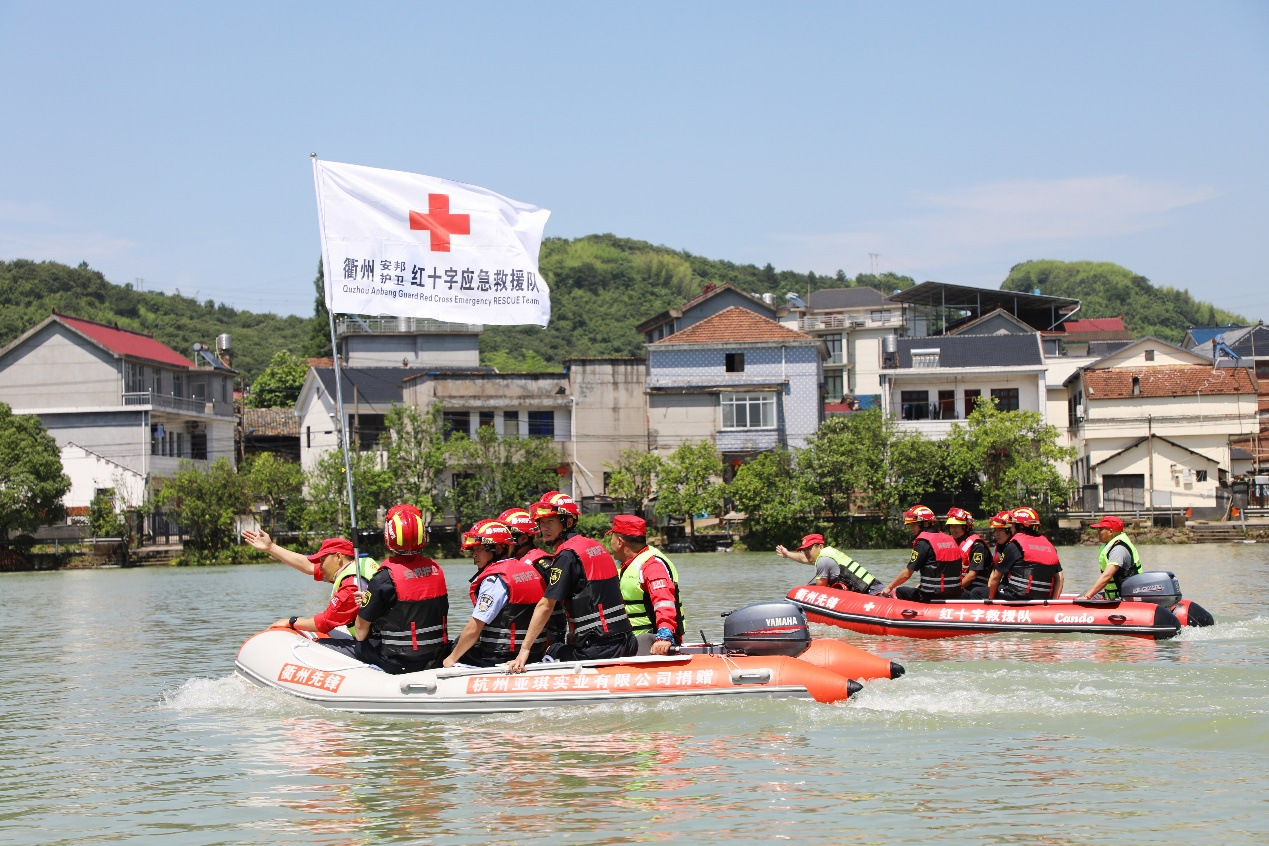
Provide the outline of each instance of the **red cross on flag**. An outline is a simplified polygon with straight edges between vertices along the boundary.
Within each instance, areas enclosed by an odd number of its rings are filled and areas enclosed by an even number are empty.
[[[481,187],[418,174],[317,160],[313,161],[322,244],[327,308],[333,313],[422,317],[457,323],[502,325],[531,324],[546,326],[550,317],[550,293],[538,267],[539,250],[549,211],[508,198]]]

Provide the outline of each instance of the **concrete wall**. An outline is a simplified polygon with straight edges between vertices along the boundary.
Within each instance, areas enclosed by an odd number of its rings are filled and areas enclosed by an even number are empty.
[[[62,448],[74,444],[110,460],[144,476],[149,472],[150,443],[148,413],[143,411],[122,410],[113,412],[47,413],[38,415],[49,433]]]
[[[479,367],[479,335],[466,333],[445,334],[441,333],[376,333],[346,335],[341,341],[350,367],[401,366],[403,359],[411,366]]]
[[[646,362],[641,359],[581,359],[567,361],[571,395],[575,400],[573,445],[575,495],[587,496],[607,493],[603,481],[606,464],[616,463],[623,449],[648,449],[648,416],[645,391]]]
[[[1043,374],[1034,372],[929,370],[921,371],[904,369],[885,371],[883,386],[883,408],[890,417],[900,420],[902,412],[902,391],[928,391],[930,404],[937,405],[939,391],[953,390],[955,394],[955,420],[966,419],[964,391],[978,389],[985,400],[990,398],[992,389],[1018,388],[1019,410],[1035,411],[1045,414],[1048,406],[1047,390],[1042,400]],[[1062,413],[1065,420],[1065,408]]]
[[[50,324],[10,351],[0,364],[0,400],[10,405],[16,413],[49,408],[122,406],[123,379],[119,361],[78,334],[57,323]]]
[[[136,471],[115,463],[71,443],[61,449],[62,468],[71,480],[71,488],[62,501],[67,508],[88,506],[99,489],[114,488],[126,506],[135,507],[143,504],[145,496],[144,476]]]
[[[711,393],[681,393],[667,394],[654,392],[648,395],[649,441],[652,449],[663,454],[668,454],[686,441],[712,440],[719,426],[720,414],[718,395]]]

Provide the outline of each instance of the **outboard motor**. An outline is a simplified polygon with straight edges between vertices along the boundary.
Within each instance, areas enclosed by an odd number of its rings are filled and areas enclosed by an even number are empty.
[[[766,656],[779,655],[796,657],[807,649],[811,641],[808,622],[802,610],[793,603],[785,601],[753,603],[731,612],[725,616],[723,645],[726,650],[754,656]]]
[[[1183,626],[1204,627],[1214,625],[1214,617],[1205,609],[1191,601],[1183,599],[1179,582],[1173,573],[1166,571],[1141,572],[1124,580],[1121,587],[1121,596],[1125,599],[1150,602],[1170,610]]]

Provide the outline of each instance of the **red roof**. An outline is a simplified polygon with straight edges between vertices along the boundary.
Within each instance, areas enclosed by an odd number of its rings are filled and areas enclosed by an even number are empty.
[[[1256,389],[1247,370],[1243,368],[1213,369],[1209,364],[1113,369],[1084,371],[1084,382],[1089,399],[1127,398],[1134,396],[1133,378],[1139,379],[1139,392],[1136,397],[1172,397],[1206,395],[1256,394]]]
[[[1067,334],[1112,331],[1126,331],[1122,317],[1110,317],[1108,318],[1094,318],[1068,321],[1062,325]]]
[[[732,306],[689,327],[655,342],[654,345],[680,344],[702,344],[748,342],[815,342],[811,336],[788,328],[774,321],[739,306]]]
[[[109,350],[121,356],[146,360],[177,367],[193,368],[196,364],[155,339],[151,335],[78,318],[56,315],[58,321],[95,341]]]

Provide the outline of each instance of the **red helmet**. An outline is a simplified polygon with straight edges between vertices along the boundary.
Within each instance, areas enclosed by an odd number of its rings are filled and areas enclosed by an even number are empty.
[[[1012,511],[1012,519],[1015,524],[1030,527],[1036,527],[1040,525],[1040,518],[1037,512],[1031,507],[1024,506],[1017,508]]]
[[[989,527],[992,529],[1007,529],[1011,527],[1013,523],[1012,512],[1006,510],[999,512],[991,517],[989,521]]]
[[[933,511],[924,505],[916,505],[904,512],[903,517],[904,524],[910,524],[919,522],[934,521],[936,517]]]
[[[422,550],[426,544],[427,532],[421,513],[414,505],[402,504],[389,509],[385,518],[384,533],[385,546],[392,552],[409,553],[416,553]]]
[[[971,513],[964,509],[957,507],[951,507],[947,513],[945,522],[949,525],[963,525],[967,527],[972,527],[974,519]]]
[[[514,533],[529,534],[536,534],[538,530],[535,522],[528,510],[521,508],[511,508],[503,512],[497,519]]]
[[[463,533],[461,543],[462,549],[466,550],[478,547],[488,548],[501,545],[509,547],[513,544],[513,539],[510,531],[507,526],[500,522],[493,520],[481,520]]]
[[[537,521],[545,517],[556,515],[563,517],[567,515],[575,518],[579,516],[579,509],[577,503],[569,496],[557,491],[548,491],[529,509],[533,519]]]

